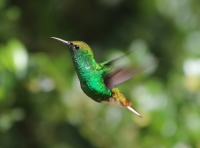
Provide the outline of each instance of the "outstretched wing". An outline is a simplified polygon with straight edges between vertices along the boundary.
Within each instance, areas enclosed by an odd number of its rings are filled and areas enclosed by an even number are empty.
[[[135,50],[132,50],[123,55],[117,58],[110,61],[107,61],[99,64],[104,67],[109,67],[113,66],[113,63],[122,58],[133,52]]]
[[[116,61],[126,56],[132,52],[133,52],[133,50],[115,59],[110,61],[104,62],[100,64],[104,69],[106,71],[104,77],[104,81],[106,85],[107,88],[109,89],[121,84],[122,83],[139,74],[151,67],[152,67],[152,64],[143,68],[130,67],[122,68],[117,68],[117,67],[113,65]]]
[[[107,88],[109,89],[114,87],[126,81],[135,76],[143,71],[144,70],[139,70],[127,68],[120,68],[113,71],[114,72],[107,73],[104,77],[104,81],[106,85]]]

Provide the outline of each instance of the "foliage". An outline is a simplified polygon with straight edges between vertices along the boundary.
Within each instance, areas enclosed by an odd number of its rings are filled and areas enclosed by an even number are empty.
[[[200,103],[200,22],[199,1],[185,0],[186,1],[176,0],[131,1],[125,0],[85,0],[81,1],[55,0],[44,1],[0,0],[0,7],[0,124],[0,147],[45,147],[54,148],[75,147],[79,148],[88,147],[131,148],[135,147],[140,148],[165,148],[169,147],[178,148],[185,148],[200,147],[200,113],[199,109]],[[67,47],[60,43],[50,39],[52,35],[67,40],[83,40],[91,46],[98,61],[102,61],[115,58],[131,50],[136,50],[122,60],[144,67],[153,61],[157,61],[154,67],[139,75],[119,87],[133,104],[136,109],[142,114],[144,118],[139,118],[126,109],[100,104],[88,98],[81,90]]]

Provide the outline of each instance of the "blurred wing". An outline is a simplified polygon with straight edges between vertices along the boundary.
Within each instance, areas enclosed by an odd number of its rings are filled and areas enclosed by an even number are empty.
[[[105,83],[107,88],[109,89],[121,84],[122,83],[139,74],[146,70],[154,65],[155,64],[148,64],[150,65],[143,68],[138,69],[134,67],[128,68],[115,68],[117,67],[113,65],[116,61],[126,56],[134,51],[134,50],[131,51],[113,60],[104,62],[100,64],[105,69],[106,73],[104,76],[104,81]]]
[[[112,66],[113,63],[122,58],[133,52],[135,50],[131,50],[133,51],[130,51],[127,53],[117,58],[110,61],[108,61],[101,63],[101,66],[108,66],[108,67]]]
[[[142,72],[144,70],[134,70],[126,68],[122,69],[118,69],[110,73],[109,73],[106,75],[105,76],[104,80],[107,88],[109,89],[114,87],[128,80],[134,76]]]

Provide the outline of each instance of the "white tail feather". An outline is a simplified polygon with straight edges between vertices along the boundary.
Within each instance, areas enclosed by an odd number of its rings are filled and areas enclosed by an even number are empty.
[[[115,100],[114,98],[110,97],[108,101],[101,101],[101,103],[114,105],[115,106],[122,107],[126,107],[131,111],[137,115],[137,116],[142,117],[140,114],[140,113],[130,106],[123,106],[120,102]]]
[[[138,112],[130,106],[127,106],[128,109],[137,115],[137,116],[142,117],[139,112]]]

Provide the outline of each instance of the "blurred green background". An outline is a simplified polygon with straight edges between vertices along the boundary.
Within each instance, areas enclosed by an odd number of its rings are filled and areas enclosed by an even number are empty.
[[[195,147],[200,148],[200,27],[200,0],[153,0],[149,1],[119,0],[21,0],[0,0],[0,148],[90,148],[191,148]],[[143,118],[139,118],[126,109],[97,103],[90,99],[81,91],[78,79],[71,60],[71,56],[66,46],[48,37],[55,36],[67,40],[82,40],[89,44],[94,51],[96,59],[100,62],[117,57],[131,50],[136,50],[123,60],[141,66],[148,65],[149,61],[156,61],[155,67],[124,83],[120,88],[138,111],[142,114]]]

